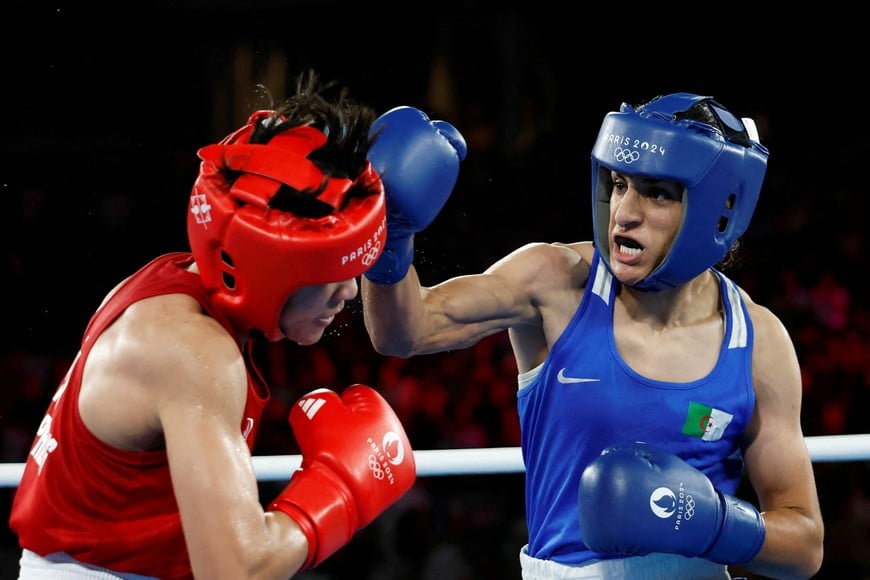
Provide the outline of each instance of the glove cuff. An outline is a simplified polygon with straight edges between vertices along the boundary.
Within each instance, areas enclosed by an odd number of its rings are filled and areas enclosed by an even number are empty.
[[[724,518],[719,535],[712,545],[702,557],[720,564],[743,564],[753,559],[762,548],[766,535],[764,520],[758,510],[750,503],[735,497],[721,493],[721,502],[724,507]]]
[[[369,281],[382,285],[392,285],[402,280],[406,275],[413,260],[414,252],[414,235],[410,233],[400,237],[392,236],[388,237],[384,251],[375,263],[364,275]]]
[[[313,465],[296,471],[288,485],[269,506],[268,511],[280,511],[286,514],[297,523],[307,538],[308,542],[308,555],[302,569],[313,567],[318,565],[350,541],[358,527],[358,517],[355,504],[350,492],[337,476],[327,468],[319,465]]]

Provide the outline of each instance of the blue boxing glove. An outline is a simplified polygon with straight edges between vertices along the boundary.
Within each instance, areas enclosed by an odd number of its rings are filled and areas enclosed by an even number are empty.
[[[643,443],[627,443],[608,447],[582,472],[579,489],[579,516],[581,534],[585,544],[593,551],[614,555],[643,555],[655,552],[703,558],[721,564],[743,564],[754,558],[762,547],[765,537],[764,521],[756,508],[747,502],[717,491],[706,476],[674,454]]]
[[[383,181],[387,205],[387,237],[384,250],[377,262],[365,273],[366,278],[378,284],[393,284],[404,278],[413,260],[414,248],[414,234],[426,228],[435,218],[446,202],[457,180],[460,162],[466,157],[467,147],[464,138],[455,127],[444,121],[432,121],[420,110],[409,107],[397,107],[375,119],[369,135],[376,138],[368,154],[368,159]]]

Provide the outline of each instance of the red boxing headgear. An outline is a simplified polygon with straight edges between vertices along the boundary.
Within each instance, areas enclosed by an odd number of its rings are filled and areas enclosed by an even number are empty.
[[[221,311],[240,335],[259,330],[269,342],[283,338],[279,325],[280,312],[288,298],[303,286],[348,280],[364,273],[381,255],[386,228],[384,191],[379,177],[369,164],[358,179],[328,178],[307,156],[326,143],[326,135],[310,126],[295,127],[278,134],[266,144],[249,144],[248,140],[256,124],[270,115],[272,111],[259,111],[251,116],[246,125],[219,143],[199,149],[200,172],[191,192],[187,229],[192,252],[212,302]],[[334,209],[323,217],[306,217],[270,207],[270,200],[283,184],[299,190],[318,190],[326,181],[326,188],[316,197]],[[371,195],[346,199],[348,191],[355,185],[373,190]]]

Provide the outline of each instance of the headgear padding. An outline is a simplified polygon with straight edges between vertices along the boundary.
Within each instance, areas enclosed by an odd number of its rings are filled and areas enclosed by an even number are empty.
[[[279,321],[281,310],[288,298],[302,286],[343,281],[359,276],[376,261],[382,250],[385,231],[385,200],[381,180],[369,164],[356,180],[345,178],[328,178],[307,156],[327,142],[324,133],[309,126],[292,128],[278,134],[265,144],[248,144],[254,125],[268,116],[271,111],[260,111],[250,117],[246,126],[219,143],[202,148],[198,153],[201,160],[200,172],[192,191],[187,223],[189,241],[205,287],[210,291],[212,303],[225,314],[238,333],[246,334],[253,330],[261,332],[268,341],[282,339]],[[271,207],[270,202],[282,184],[300,191],[317,190],[326,182],[326,188],[316,197],[332,208],[324,217],[306,217]],[[349,191],[360,187],[372,192],[368,195],[347,196]]]
[[[609,242],[611,181],[610,171],[679,182],[683,185],[682,222],[667,256],[651,274],[633,287],[643,290],[657,291],[681,285],[721,261],[733,244],[747,229],[757,202],[767,166],[768,150],[757,141],[757,135],[747,130],[743,122],[709,97],[685,93],[676,93],[655,99],[636,110],[624,103],[618,111],[606,115],[592,151],[592,199],[594,239],[609,269],[610,249]],[[686,117],[682,114],[700,104],[718,123],[718,127]]]

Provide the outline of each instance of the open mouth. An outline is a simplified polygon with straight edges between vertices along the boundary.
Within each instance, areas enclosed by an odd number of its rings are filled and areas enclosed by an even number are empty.
[[[643,249],[642,245],[629,238],[621,236],[614,236],[614,242],[620,253],[631,255],[638,255]]]

